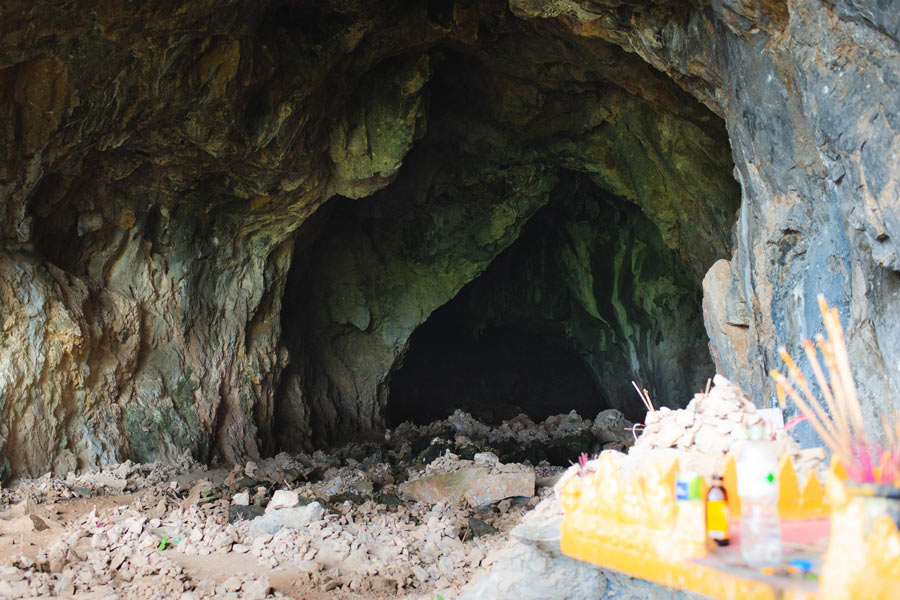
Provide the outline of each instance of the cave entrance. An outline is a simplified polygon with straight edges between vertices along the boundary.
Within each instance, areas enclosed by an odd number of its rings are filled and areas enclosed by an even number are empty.
[[[387,425],[392,428],[405,421],[421,424],[444,418],[461,408],[483,423],[495,425],[525,413],[536,421],[571,409],[590,419],[609,405],[589,369],[577,355],[554,339],[525,329],[503,326],[490,326],[481,332],[466,313],[458,309],[460,304],[452,302],[439,310],[412,335],[407,357],[392,378],[386,413]]]
[[[683,406],[713,372],[701,310],[701,280],[711,264],[730,253],[731,226],[740,197],[722,121],[660,74],[632,65],[647,91],[667,91],[648,99],[611,83],[585,59],[590,48],[526,36],[517,22],[499,21],[495,35],[478,36],[490,51],[478,52],[451,43],[431,50],[426,59],[414,52],[394,57],[348,97],[355,107],[333,140],[335,195],[299,231],[281,312],[283,338],[290,354],[273,411],[279,448],[290,450],[327,446],[409,420],[425,422],[462,407],[492,423],[524,411],[535,419],[576,410],[587,419],[610,407],[639,422],[645,416],[631,380],[648,390],[658,406]],[[631,59],[607,48],[619,65]],[[579,67],[578,74],[559,67],[562,63]]]
[[[643,421],[643,405],[630,385],[633,379],[652,390],[656,403],[677,408],[715,371],[708,352],[700,305],[700,291],[683,260],[663,243],[657,229],[639,209],[595,187],[584,174],[563,172],[549,204],[533,217],[518,240],[454,298],[433,313],[411,336],[405,353],[391,377],[385,416],[390,427],[407,420],[421,424],[448,416],[458,407],[493,425],[523,413],[535,420],[574,410],[584,418],[592,418],[609,407],[621,409],[630,420]]]

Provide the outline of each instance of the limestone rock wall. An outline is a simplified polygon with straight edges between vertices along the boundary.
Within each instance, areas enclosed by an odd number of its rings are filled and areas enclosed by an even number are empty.
[[[638,206],[703,287],[706,325],[718,369],[762,401],[772,390],[766,376],[781,342],[792,348],[819,326],[813,299],[821,291],[842,310],[869,415],[899,407],[888,392],[899,383],[897,213],[898,18],[883,3],[852,0],[618,2],[614,1],[484,0],[475,3],[171,1],[132,2],[11,0],[0,7],[0,408],[0,452],[13,473],[32,473],[112,460],[167,458],[185,450],[203,459],[231,459],[327,441],[341,431],[378,428],[386,379],[414,329],[513,242],[565,169],[585,173],[598,188]],[[348,220],[331,221],[344,207]]]
[[[298,252],[281,316],[293,359],[285,378],[278,410],[279,442],[283,448],[301,448],[384,427],[382,412],[387,400],[387,378],[415,328],[425,321],[432,311],[449,300],[519,236],[521,229],[537,208],[546,202],[556,180],[552,172],[534,164],[499,165],[487,161],[476,163],[477,153],[451,166],[426,153],[409,159],[407,167],[414,174],[359,206],[345,200],[323,211],[328,222],[318,234],[317,243]]]
[[[798,357],[800,340],[822,330],[815,298],[819,292],[840,307],[866,410],[873,426],[878,425],[874,415],[900,407],[890,392],[900,381],[896,324],[898,271],[896,242],[898,106],[898,17],[880,2],[797,0],[787,3],[719,1],[692,7],[686,3],[623,5],[617,2],[557,3],[525,0],[511,4],[522,15],[563,20],[575,34],[606,38],[657,66],[725,119],[743,197],[731,264],[717,264],[704,281],[704,306],[712,353],[721,372],[750,391],[758,402],[765,402],[774,389],[766,373],[780,364],[775,351],[783,343]]]
[[[413,140],[426,62],[380,65],[409,40],[444,35],[439,29],[422,30],[425,13],[360,12],[350,18],[325,6],[259,2],[20,2],[5,3],[0,10],[0,234],[5,285],[0,307],[4,348],[0,378],[0,452],[14,473],[33,474],[132,458],[138,460],[166,459],[186,451],[201,459],[253,457],[276,448],[271,432],[275,393],[289,355],[281,342],[279,316],[293,245],[293,232],[333,192],[360,197],[388,184]],[[373,51],[354,55],[354,48],[365,36]],[[392,110],[372,115],[370,96]]]
[[[564,174],[579,171],[590,182],[642,210],[660,248],[644,254],[645,230],[635,234],[631,219],[585,221],[568,268],[574,292],[593,319],[610,321],[592,329],[598,340],[579,339],[566,315],[559,315],[561,343],[577,346],[588,368],[615,396],[618,407],[631,397],[630,378],[645,380],[665,401],[677,404],[676,394],[661,384],[670,375],[669,386],[689,390],[711,374],[697,375],[701,368],[711,369],[703,342],[693,366],[682,373],[677,366],[686,364],[685,347],[694,348],[699,316],[698,295],[660,286],[658,296],[632,290],[632,273],[644,260],[657,262],[656,252],[674,252],[677,269],[660,277],[697,284],[713,261],[728,254],[727,240],[738,197],[721,122],[671,83],[637,64],[629,68],[651,98],[647,99],[603,82],[604,71],[591,60],[612,61],[609,47],[591,42],[569,47],[554,37],[530,38],[531,29],[514,20],[499,28],[508,35],[489,42],[484,56],[471,49],[447,50],[431,64],[428,129],[407,156],[393,184],[362,201],[334,200],[316,215],[322,222],[309,228],[310,246],[298,247],[281,317],[292,361],[284,379],[276,412],[281,447],[297,448],[383,427],[391,374],[408,348],[410,335],[439,307],[449,301],[516,240],[535,211],[553,200]],[[559,61],[596,69],[597,82],[582,82],[551,67]],[[510,314],[518,310],[517,282],[502,297]],[[669,328],[668,310],[684,313],[684,327]],[[486,302],[479,308],[489,314],[505,310]],[[561,282],[551,277],[536,286],[555,286]],[[608,299],[618,281],[620,298]],[[591,241],[591,227],[597,227],[598,242]],[[591,204],[586,213],[603,212]]]
[[[877,415],[900,408],[891,391],[900,383],[897,337],[897,230],[896,159],[900,53],[889,23],[877,21],[886,15],[854,3],[831,10],[829,5],[805,1],[791,4],[790,18],[766,43],[765,54],[731,44],[735,57],[758,68],[770,84],[766,87],[735,81],[728,89],[736,108],[725,120],[732,127],[736,161],[745,195],[739,226],[739,244],[733,264],[747,300],[753,307],[751,359],[760,368],[775,366],[775,345],[785,343],[797,355],[799,340],[822,329],[814,296],[821,292],[840,307],[858,384],[865,399],[864,409],[873,427],[879,423]],[[747,121],[737,119],[737,111],[775,101],[780,108],[772,110],[765,126],[748,127]],[[762,373],[741,373],[761,395],[767,387]]]

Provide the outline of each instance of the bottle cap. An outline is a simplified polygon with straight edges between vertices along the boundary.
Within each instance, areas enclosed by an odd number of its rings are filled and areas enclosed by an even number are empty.
[[[759,441],[765,439],[765,428],[761,425],[755,425],[750,427],[748,431],[748,436],[749,440],[754,441]]]

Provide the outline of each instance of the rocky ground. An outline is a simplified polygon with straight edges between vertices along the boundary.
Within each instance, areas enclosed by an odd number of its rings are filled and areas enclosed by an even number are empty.
[[[49,475],[0,490],[0,598],[69,597],[81,599],[170,598],[300,598],[318,600],[366,599],[529,600],[672,597],[670,590],[562,556],[559,551],[559,524],[563,511],[554,491],[579,470],[570,464],[582,453],[612,452],[621,471],[634,473],[652,461],[678,458],[682,466],[710,474],[721,467],[723,455],[746,438],[746,428],[761,421],[753,404],[730,381],[716,376],[714,387],[695,396],[685,409],[648,412],[641,434],[615,410],[605,410],[589,421],[572,412],[535,423],[523,415],[492,428],[461,411],[427,426],[401,425],[382,440],[354,442],[327,453],[285,454],[228,468],[206,468],[185,457],[171,465],[126,463],[62,478]],[[802,472],[824,468],[822,449],[802,449],[783,431],[777,440]]]
[[[255,598],[278,597],[326,599],[458,597],[464,584],[491,570],[511,531],[525,513],[553,494],[553,486],[568,464],[563,457],[606,448],[621,449],[631,434],[620,412],[606,410],[591,421],[574,414],[554,416],[537,425],[524,415],[491,429],[459,411],[446,420],[422,427],[403,425],[379,441],[351,443],[330,453],[279,456],[230,468],[205,468],[186,458],[172,465],[125,463],[82,474],[24,480],[0,492],[0,597],[149,598]]]

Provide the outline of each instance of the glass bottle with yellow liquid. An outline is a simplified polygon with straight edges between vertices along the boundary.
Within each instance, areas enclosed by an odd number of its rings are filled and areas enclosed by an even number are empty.
[[[724,487],[721,475],[714,475],[707,495],[706,510],[707,534],[710,550],[723,546],[729,545],[728,528],[729,516],[727,502],[727,493]]]

